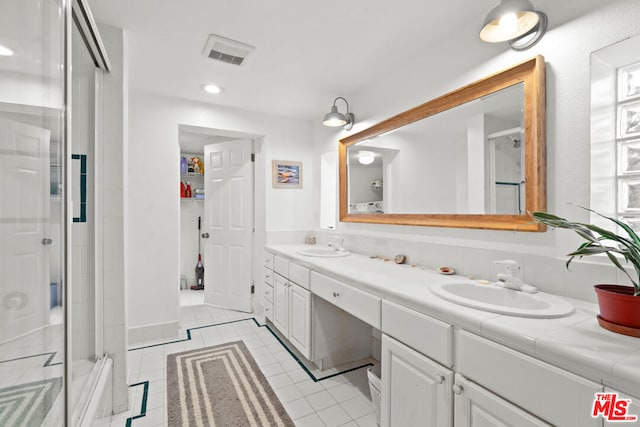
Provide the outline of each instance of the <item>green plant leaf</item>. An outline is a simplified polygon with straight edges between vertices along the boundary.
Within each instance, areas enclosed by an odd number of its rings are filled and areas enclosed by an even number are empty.
[[[576,250],[568,254],[569,258],[566,263],[567,269],[576,256],[581,258],[585,256],[605,254],[614,266],[625,273],[634,286],[634,295],[640,296],[640,251],[640,237],[625,223],[616,219],[601,214],[591,209],[580,206],[578,207],[594,213],[612,222],[625,231],[628,237],[620,235],[615,232],[593,224],[573,222],[546,212],[536,212],[532,214],[534,220],[556,228],[562,228],[572,230],[585,240]],[[635,271],[635,280],[620,262],[615,254],[622,256],[626,263],[631,263]],[[605,242],[616,242],[617,246],[606,245]]]

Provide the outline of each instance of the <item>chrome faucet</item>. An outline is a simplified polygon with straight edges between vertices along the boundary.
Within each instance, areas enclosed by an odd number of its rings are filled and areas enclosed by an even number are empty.
[[[328,246],[333,247],[334,247],[336,251],[343,252],[347,251],[346,250],[343,246],[344,239],[342,236],[336,235],[338,236],[331,236],[336,240],[337,244],[333,244],[329,243]]]
[[[506,273],[498,273],[497,276],[498,281],[496,284],[499,286],[510,289],[527,293],[536,293],[538,288],[523,283],[523,282],[519,277],[515,276],[520,270],[519,264],[513,260],[500,260],[493,263],[498,264],[506,265]]]

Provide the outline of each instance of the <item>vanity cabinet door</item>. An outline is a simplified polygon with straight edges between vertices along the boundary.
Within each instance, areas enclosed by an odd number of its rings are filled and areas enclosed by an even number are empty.
[[[613,420],[610,421],[605,419],[604,424],[605,427],[619,426],[626,426],[624,425],[633,426],[640,425],[640,398],[632,396],[627,395],[616,390],[605,387],[604,392],[607,393],[617,393],[617,400],[625,399],[629,399],[632,401],[626,406],[627,410],[627,416],[636,416],[638,420],[634,423],[632,422],[626,423],[622,422]]]
[[[535,417],[485,389],[469,381],[460,375],[456,375],[454,388],[454,427],[488,427],[493,426],[526,427],[550,427],[552,426]]]
[[[275,327],[285,336],[289,336],[289,323],[288,319],[289,315],[289,302],[288,293],[289,282],[283,277],[277,274],[276,274],[274,278],[273,303],[273,318],[272,320]]]
[[[289,339],[294,346],[308,359],[310,358],[310,329],[311,309],[311,296],[310,292],[295,284],[291,284],[289,289],[290,293],[289,298],[290,320],[289,327]]]
[[[453,373],[432,360],[388,336],[383,334],[382,341],[382,391],[381,422],[383,427],[447,427],[452,426],[452,387]]]

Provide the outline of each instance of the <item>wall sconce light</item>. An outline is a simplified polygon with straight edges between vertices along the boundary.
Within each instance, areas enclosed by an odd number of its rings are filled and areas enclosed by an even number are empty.
[[[322,124],[329,127],[344,127],[345,130],[350,130],[354,123],[354,115],[349,110],[349,105],[346,99],[342,97],[338,97],[333,100],[333,105],[330,112],[325,115]],[[347,106],[347,110],[346,114],[340,113],[337,109],[336,102],[339,100],[343,100]]]
[[[548,21],[546,14],[542,12],[536,11],[532,4],[529,0],[501,0],[500,4],[490,11],[486,17],[479,37],[485,42],[494,43],[507,41],[513,50],[524,50],[529,48],[539,41],[546,32]]]

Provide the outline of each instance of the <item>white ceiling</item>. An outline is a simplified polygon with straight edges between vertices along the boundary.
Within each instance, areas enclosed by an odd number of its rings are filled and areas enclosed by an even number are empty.
[[[335,96],[351,93],[380,80],[398,64],[416,55],[429,55],[429,46],[460,33],[472,44],[478,44],[478,33],[484,16],[496,4],[497,0],[449,0],[445,1],[409,0],[385,1],[357,0],[326,0],[322,1],[288,0],[88,0],[96,21],[124,28],[127,35],[130,82],[130,88],[159,94],[293,117],[319,120],[328,110]],[[253,45],[257,48],[245,65],[239,67],[210,60],[200,55],[210,32]],[[549,14],[550,29],[604,4],[609,0],[533,0],[535,7]],[[225,89],[220,95],[205,94],[200,87],[207,83],[216,83]]]

